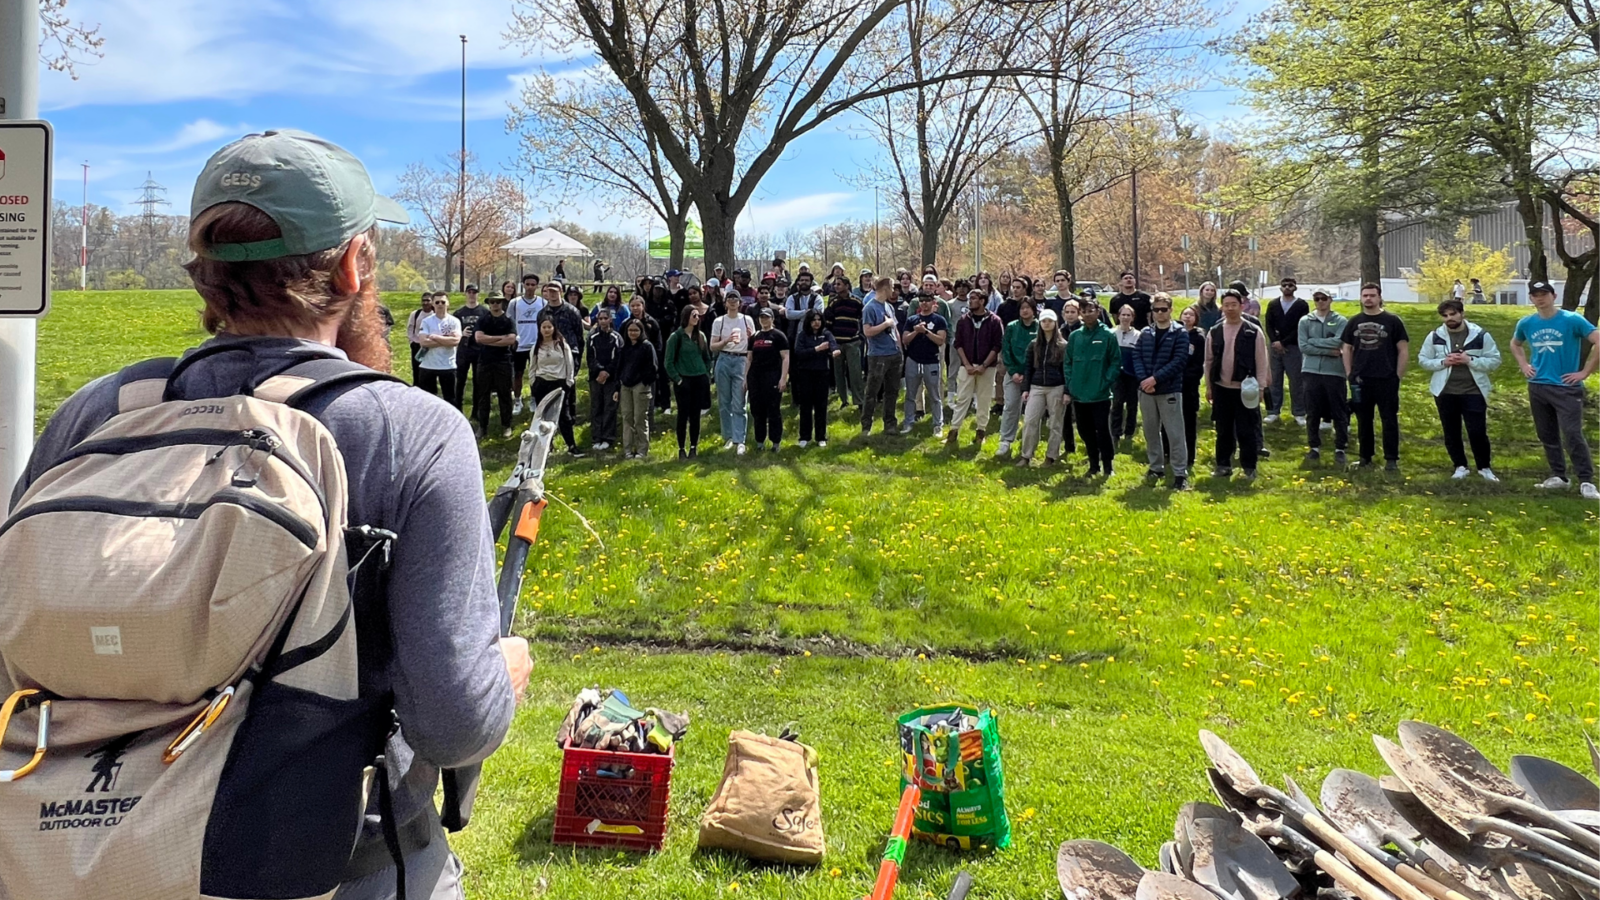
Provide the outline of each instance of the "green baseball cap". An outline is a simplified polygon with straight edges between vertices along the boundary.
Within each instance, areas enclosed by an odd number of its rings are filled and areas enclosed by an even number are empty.
[[[220,149],[208,160],[196,182],[191,204],[191,220],[219,203],[243,202],[265,213],[280,227],[282,237],[258,242],[218,244],[202,247],[197,252],[202,257],[229,262],[268,260],[332,249],[370,228],[378,221],[407,224],[410,216],[391,198],[377,194],[363,164],[344,148],[304,131],[281,129],[246,136]]]

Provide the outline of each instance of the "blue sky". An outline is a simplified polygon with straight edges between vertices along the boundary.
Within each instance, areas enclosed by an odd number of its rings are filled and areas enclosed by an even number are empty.
[[[210,153],[236,136],[273,127],[302,127],[342,144],[363,158],[380,190],[391,190],[398,173],[411,162],[439,162],[459,144],[461,33],[467,34],[468,146],[484,165],[514,173],[515,138],[505,133],[505,115],[522,77],[542,64],[558,68],[562,53],[545,50],[528,59],[500,37],[511,10],[504,0],[471,3],[422,0],[342,0],[336,3],[284,0],[220,3],[215,0],[76,0],[69,9],[81,21],[100,24],[106,43],[104,59],[81,64],[77,82],[56,71],[41,74],[41,107],[57,134],[57,196],[74,203],[81,195],[81,162],[90,163],[89,199],[130,214],[147,172],[166,188],[173,213],[186,212],[194,177]],[[880,151],[855,133],[848,119],[793,144],[763,182],[740,226],[766,232],[872,216],[873,198],[849,182],[850,173]],[[581,198],[558,212],[534,197],[530,219],[567,218],[610,230],[644,234],[646,220],[618,215],[603,197]],[[1232,92],[1214,84],[1186,98],[1190,117],[1215,128],[1244,113]],[[1242,6],[1222,11],[1224,27],[1239,23],[1266,0],[1244,0]]]

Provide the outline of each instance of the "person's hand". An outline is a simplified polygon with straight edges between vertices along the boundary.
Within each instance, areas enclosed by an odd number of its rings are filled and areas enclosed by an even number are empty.
[[[596,379],[597,383],[604,384],[608,381],[609,373],[605,371],[599,373]]]
[[[1155,379],[1152,377],[1146,377],[1140,384],[1140,388],[1143,392],[1153,394],[1156,383]]]
[[[499,647],[504,659],[513,691],[515,702],[520,703],[524,697],[531,674],[532,662],[527,641],[520,637],[504,637],[499,639]]]
[[[1281,353],[1284,351],[1284,347],[1281,341],[1273,341],[1271,345],[1272,349],[1277,352]]]
[[[1023,383],[1024,377],[1020,374],[1013,374],[1012,379],[1013,383],[1018,384]]]
[[[620,391],[612,394],[612,402],[620,402]]]
[[[781,393],[787,389],[788,380],[787,375],[785,375],[780,377],[778,388]]]
[[[1525,362],[1519,363],[1519,367],[1523,375],[1530,379],[1536,376],[1536,370],[1530,363]]]
[[[842,357],[842,350],[834,350],[831,357],[838,358]]]
[[[1206,396],[1206,400],[1208,404],[1214,404],[1214,392],[1208,389]]]
[[[1561,381],[1567,385],[1578,385],[1583,383],[1585,377],[1582,372],[1571,372],[1563,375]]]
[[[1029,398],[1029,392],[1026,391],[1021,394],[1021,403],[1026,404]]]

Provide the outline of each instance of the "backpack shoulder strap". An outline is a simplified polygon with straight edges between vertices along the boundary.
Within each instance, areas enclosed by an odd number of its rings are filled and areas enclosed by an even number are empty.
[[[177,358],[168,357],[148,360],[124,368],[119,376],[118,414],[154,406],[163,402],[168,381],[176,369],[179,362]]]
[[[309,402],[330,390],[367,383],[386,382],[404,383],[393,377],[348,360],[332,358],[319,358],[300,363],[279,374],[263,381],[255,390],[254,395],[259,398],[284,404],[302,410]]]

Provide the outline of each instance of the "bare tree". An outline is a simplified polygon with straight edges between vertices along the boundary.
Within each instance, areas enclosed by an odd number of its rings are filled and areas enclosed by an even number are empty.
[[[399,177],[395,198],[418,212],[422,219],[414,227],[444,252],[443,283],[448,284],[456,259],[485,237],[515,228],[514,211],[521,207],[521,197],[517,183],[504,175],[490,175],[474,168],[475,157],[469,153],[466,158],[466,176],[461,175],[461,155],[457,153],[450,156],[450,164],[440,169],[413,162]]]
[[[1047,152],[1060,223],[1059,266],[1076,271],[1073,208],[1078,202],[1125,181],[1140,163],[1146,144],[1136,141],[1108,141],[1108,123],[1130,112],[1130,104],[1137,103],[1149,111],[1180,90],[1193,70],[1197,34],[1214,23],[1213,13],[1197,0],[1067,0],[1052,9],[1035,30],[1049,47],[1048,71],[1040,77],[1018,81],[1017,92],[1035,115]]]
[[[670,241],[669,268],[682,268],[689,203],[687,192],[677,174],[664,160],[659,142],[649,130],[628,125],[638,119],[631,98],[613,81],[584,77],[559,79],[543,72],[525,82],[507,120],[507,129],[519,133],[519,166],[534,176],[537,184],[559,191],[562,199],[569,199],[578,185],[589,184],[633,207],[651,212],[665,223]]]
[[[562,45],[593,53],[631,97],[642,129],[652,135],[701,214],[707,259],[733,257],[735,221],[769,170],[789,144],[851,109],[912,86],[902,69],[861,50],[906,0],[712,0],[515,0],[508,40],[532,49],[554,38]],[[997,22],[1014,22],[1034,5],[1006,0],[954,1],[946,30],[927,36],[930,41],[970,42],[975,34],[994,32]],[[1019,58],[998,69],[970,67],[940,74],[939,82],[1038,73]],[[1033,45],[1021,42],[1019,56]]]
[[[86,25],[73,19],[66,11],[68,0],[39,0],[41,33],[39,58],[52,70],[66,72],[73,80],[77,80],[76,64],[87,57],[102,58],[105,39],[100,34],[100,25]]]
[[[946,18],[953,14],[934,0],[909,0],[892,22],[903,23],[903,30],[888,29],[881,52],[909,70],[912,86],[859,110],[869,117],[868,133],[887,150],[889,172],[872,171],[871,180],[889,182],[896,206],[921,236],[921,262],[935,261],[941,229],[979,173],[1007,146],[1031,135],[1031,129],[1019,133],[1011,119],[1017,95],[1012,80],[995,75],[967,80],[938,80],[944,74],[975,66],[1002,67],[1006,51],[1013,46],[1007,35],[998,40],[969,43],[929,40],[929,34],[950,31]]]

